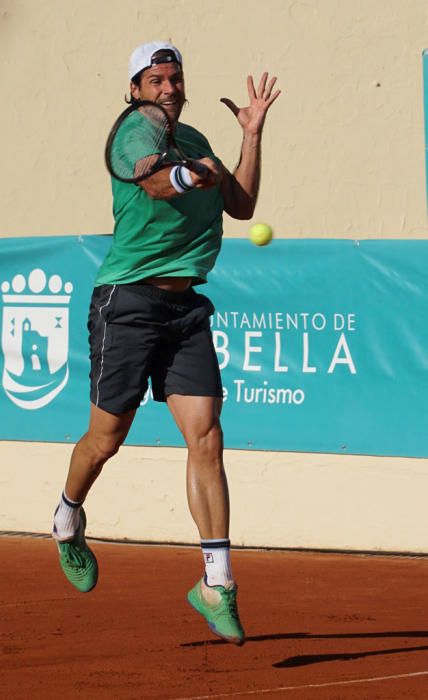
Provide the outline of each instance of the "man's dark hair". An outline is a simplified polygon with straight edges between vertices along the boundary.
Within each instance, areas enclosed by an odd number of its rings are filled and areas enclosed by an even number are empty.
[[[141,78],[144,71],[144,68],[143,70],[139,71],[136,75],[132,77],[131,82],[138,87],[140,86]],[[133,97],[132,92],[129,96],[125,94],[125,102],[128,104],[133,104],[138,101]]]

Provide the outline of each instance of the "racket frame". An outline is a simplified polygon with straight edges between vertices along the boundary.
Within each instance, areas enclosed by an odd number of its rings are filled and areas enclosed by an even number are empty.
[[[202,163],[186,157],[177,144],[173,134],[174,129],[173,124],[166,110],[160,105],[148,100],[136,100],[123,111],[116,120],[113,125],[108,136],[104,154],[106,167],[112,177],[126,183],[133,184],[138,184],[166,167],[179,165],[185,167],[203,177],[209,174],[209,169]],[[155,164],[145,173],[137,177],[126,178],[117,174],[112,166],[110,156],[114,139],[120,127],[130,114],[145,106],[154,107],[161,111],[165,119],[167,125],[166,136],[166,149],[159,156]],[[168,154],[172,148],[179,157],[174,160],[168,159]]]

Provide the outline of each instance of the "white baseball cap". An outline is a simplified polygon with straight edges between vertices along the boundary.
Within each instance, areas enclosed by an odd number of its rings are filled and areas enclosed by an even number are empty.
[[[176,47],[167,42],[161,41],[153,41],[139,46],[132,52],[129,62],[128,76],[130,81],[137,73],[156,64],[163,63],[176,62],[182,65],[182,58],[181,54]],[[162,57],[153,59],[153,54],[160,50],[168,51],[169,53]]]

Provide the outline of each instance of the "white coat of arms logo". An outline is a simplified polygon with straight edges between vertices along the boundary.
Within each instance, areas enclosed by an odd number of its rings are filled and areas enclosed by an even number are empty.
[[[11,281],[3,281],[1,285],[1,293],[3,305],[2,346],[4,365],[2,381],[4,390],[9,399],[20,408],[34,410],[44,407],[54,399],[67,384],[69,374],[68,361],[69,335],[69,305],[73,287],[72,283],[68,281],[64,283],[60,275],[54,274],[48,278],[42,269],[33,269],[27,277],[22,274],[16,274]]]

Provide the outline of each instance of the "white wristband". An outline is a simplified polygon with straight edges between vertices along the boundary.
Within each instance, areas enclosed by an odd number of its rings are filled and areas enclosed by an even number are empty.
[[[183,166],[179,166],[179,170],[178,174],[183,185],[184,186],[190,189],[194,187],[194,185],[190,170],[187,167]]]
[[[170,181],[174,189],[179,193],[183,193],[188,191],[194,187],[193,181],[189,169],[183,166],[174,166],[170,172]]]

